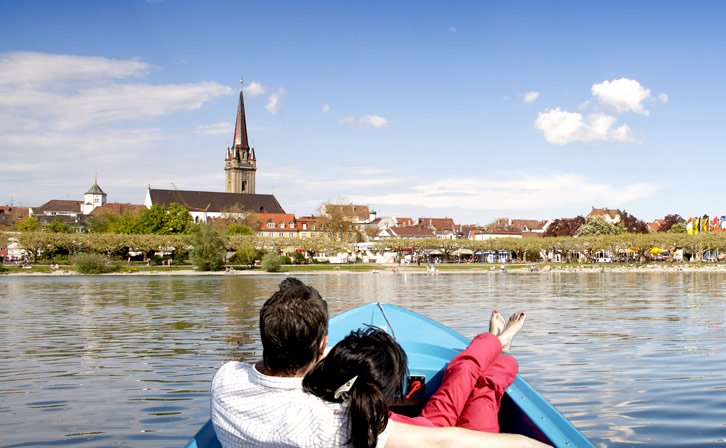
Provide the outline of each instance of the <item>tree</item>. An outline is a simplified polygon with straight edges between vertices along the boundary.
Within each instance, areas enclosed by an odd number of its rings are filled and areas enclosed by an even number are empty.
[[[578,235],[582,236],[597,235],[610,235],[622,233],[622,230],[613,224],[606,220],[603,216],[593,215],[587,217],[584,224],[578,230]]]
[[[631,215],[626,212],[623,212],[623,218],[619,224],[626,232],[631,233],[645,234],[649,233],[649,228],[647,223]]]
[[[185,208],[178,204],[174,203],[167,206],[155,204],[144,212],[140,219],[139,225],[139,229],[142,233],[153,234],[183,234],[188,233],[189,229],[193,222],[190,214]]]
[[[355,226],[353,216],[346,212],[353,209],[353,204],[336,203],[322,203],[319,208],[319,217],[317,223],[319,229],[327,233],[330,238],[340,241],[360,241],[362,238]]]
[[[576,235],[580,227],[586,223],[586,220],[581,215],[574,218],[563,218],[554,220],[548,227],[544,235],[545,237],[566,236],[572,236]]]
[[[226,235],[252,235],[253,233],[251,229],[247,226],[243,224],[233,224],[226,227],[225,232]]]
[[[276,272],[280,271],[281,267],[281,259],[276,253],[272,252],[268,252],[263,258],[261,262],[261,266],[265,271],[270,272]]]
[[[257,259],[258,253],[256,242],[253,236],[252,238],[245,238],[241,239],[236,246],[236,251],[235,256],[238,261],[242,263],[248,264],[252,264]]]
[[[673,224],[667,231],[667,233],[671,233],[686,234],[687,232],[687,228],[685,222],[680,222]]]
[[[219,235],[210,225],[204,224],[193,224],[190,229],[189,243],[193,248],[190,253],[190,257],[192,264],[202,271],[215,271],[221,269],[225,262],[225,245],[222,239]]]
[[[48,231],[52,233],[71,233],[70,227],[67,223],[63,223],[60,218],[57,216],[44,228]]]
[[[19,231],[24,232],[33,232],[37,230],[39,225],[37,217],[32,216],[25,219],[20,223],[19,223],[17,227]]]
[[[659,228],[659,232],[666,232],[670,231],[673,226],[679,224],[683,224],[684,232],[672,232],[675,233],[685,233],[685,224],[686,222],[684,218],[677,214],[670,214],[666,215],[664,219],[665,223]]]

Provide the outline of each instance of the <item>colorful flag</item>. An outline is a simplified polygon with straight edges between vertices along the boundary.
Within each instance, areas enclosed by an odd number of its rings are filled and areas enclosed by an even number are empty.
[[[713,232],[718,232],[719,228],[720,230],[720,225],[719,218],[720,217],[716,216],[712,219],[711,230]]]
[[[726,216],[722,216],[721,219],[721,230],[722,232],[726,232]]]
[[[688,220],[686,227],[687,231],[687,234],[692,235],[694,232],[693,221],[693,217],[690,217]]]
[[[709,218],[707,215],[704,215],[703,219],[702,217],[702,226],[703,232],[708,232],[709,230]]]
[[[695,219],[694,217],[694,235],[696,235],[699,233],[700,229],[700,218],[696,217]]]

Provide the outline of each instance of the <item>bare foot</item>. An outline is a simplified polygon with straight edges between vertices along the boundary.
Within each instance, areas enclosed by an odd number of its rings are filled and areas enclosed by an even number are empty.
[[[502,343],[502,352],[505,353],[509,351],[513,337],[521,330],[524,324],[526,317],[526,313],[522,312],[512,314],[503,331],[499,334],[499,338]]]
[[[505,326],[505,319],[498,310],[494,310],[491,317],[490,324],[489,333],[494,334],[492,335],[498,336],[503,330]]]

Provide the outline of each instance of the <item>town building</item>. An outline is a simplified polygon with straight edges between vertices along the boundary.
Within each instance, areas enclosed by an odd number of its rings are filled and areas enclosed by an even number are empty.
[[[81,210],[82,215],[89,215],[95,208],[100,207],[106,204],[107,198],[107,194],[98,186],[97,177],[92,187],[84,194],[84,198]]]
[[[220,217],[225,214],[236,215],[243,215],[249,213],[286,213],[273,194],[262,194],[232,193],[181,190],[153,189],[149,187],[143,204],[149,209],[154,205],[163,205],[168,207],[171,203],[176,203],[187,209],[195,222],[203,222]]]
[[[280,213],[255,213],[250,220],[258,222],[257,229],[257,235],[264,237],[280,238],[285,237],[291,238],[299,236],[299,229],[294,214]]]
[[[227,152],[225,160],[225,192],[229,193],[248,194],[255,194],[256,190],[256,157],[254,148],[249,145],[247,132],[243,93],[242,80],[241,80],[239,100],[234,135],[233,144],[231,148],[227,147]]]
[[[600,216],[604,218],[608,222],[612,224],[617,225],[624,217],[624,213],[618,209],[612,209],[604,208],[596,209],[593,205],[591,212],[585,217],[594,216]]]

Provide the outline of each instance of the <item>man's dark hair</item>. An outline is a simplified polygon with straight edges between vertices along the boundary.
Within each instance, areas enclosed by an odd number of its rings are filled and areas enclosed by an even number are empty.
[[[266,301],[260,312],[260,330],[263,349],[263,364],[271,372],[293,375],[317,360],[321,343],[327,334],[328,326],[328,315],[327,304],[316,289],[294,278],[288,278],[279,284],[279,290]]]

